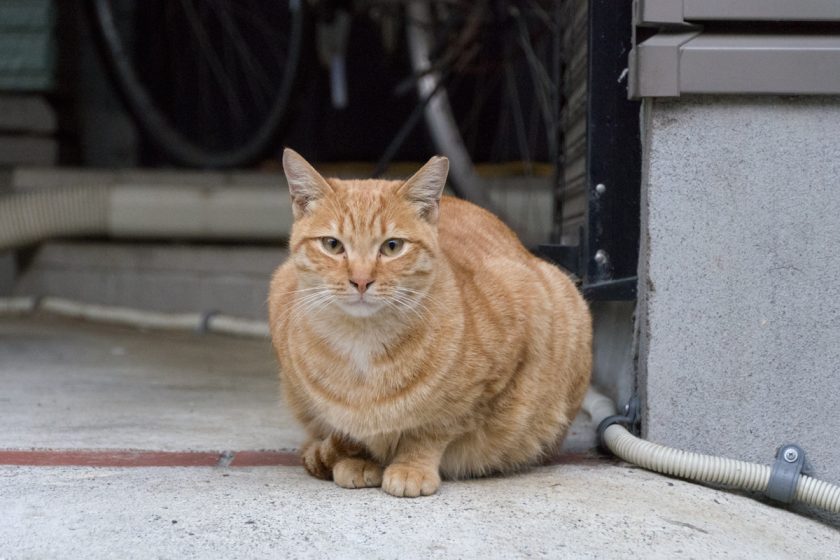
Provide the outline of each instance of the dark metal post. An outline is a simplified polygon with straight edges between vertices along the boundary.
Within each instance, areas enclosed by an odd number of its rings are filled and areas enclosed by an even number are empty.
[[[583,239],[585,263],[581,266],[584,279],[584,291],[589,299],[604,300],[635,299],[640,227],[641,148],[640,129],[640,102],[627,99],[628,56],[632,46],[632,0],[589,0],[587,147],[587,232]]]
[[[539,250],[545,257],[568,269],[582,279],[582,288],[588,300],[633,300],[636,296],[637,271],[640,229],[641,150],[640,125],[640,102],[628,100],[628,60],[633,38],[633,0],[589,0],[588,43],[586,186],[586,223],[581,234],[580,246],[542,245]],[[562,232],[562,223],[556,229]]]

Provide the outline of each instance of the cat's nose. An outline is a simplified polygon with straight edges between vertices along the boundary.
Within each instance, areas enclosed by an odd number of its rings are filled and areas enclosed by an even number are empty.
[[[363,277],[355,277],[349,280],[350,284],[354,286],[358,290],[360,294],[364,294],[370,286],[374,281],[371,279]]]

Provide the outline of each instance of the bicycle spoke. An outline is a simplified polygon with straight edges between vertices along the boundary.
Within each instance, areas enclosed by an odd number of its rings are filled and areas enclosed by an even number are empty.
[[[236,118],[240,120],[244,120],[244,111],[239,100],[234,87],[228,75],[224,70],[215,50],[207,35],[205,30],[198,24],[198,15],[191,4],[190,0],[180,0],[180,4],[184,8],[190,28],[199,43],[201,51],[206,55],[206,59],[208,66],[222,91],[227,102],[229,108]]]
[[[541,112],[534,99],[534,96],[532,96],[528,105],[527,104],[528,109],[529,125],[527,129],[528,133],[528,145],[534,147],[534,153],[538,155],[539,151],[537,148],[538,139],[543,131],[542,132],[543,127],[540,120]]]
[[[165,48],[178,52],[182,35],[177,29],[174,21],[175,17],[171,1],[164,4],[164,26],[166,33],[162,36],[165,43]],[[173,89],[176,93],[182,91],[183,85],[183,74],[178,66],[179,57],[168,57],[169,74],[172,79]],[[168,105],[172,106],[172,101],[170,98]]]
[[[192,133],[206,139],[210,138],[207,122],[206,118],[201,117],[211,113],[210,93],[210,88],[205,86],[210,80],[209,73],[209,69],[203,57],[199,57],[196,65],[186,63],[182,57],[173,57],[180,61],[182,67],[178,69],[178,73],[185,75],[192,71],[196,73],[196,82],[187,81],[186,84],[189,84],[190,92],[194,91],[195,84],[198,84],[198,91],[199,101],[197,114],[198,118],[193,118],[184,123],[185,127],[190,127],[190,122],[198,122],[198,129]],[[183,98],[185,90],[175,90],[174,100],[176,101],[174,108],[174,119],[184,121],[183,113],[181,107],[177,105],[177,99]]]
[[[545,26],[551,35],[560,36],[560,29],[558,24],[559,20],[555,21],[552,17],[537,0],[529,0],[529,13],[535,15]],[[552,2],[552,4],[560,5],[563,2]]]
[[[204,167],[224,167],[250,163],[266,151],[275,138],[286,113],[303,45],[304,9],[284,7],[282,3],[254,2],[258,19],[234,0],[150,0],[137,7],[137,41],[132,41],[124,26],[115,25],[114,11],[122,0],[87,0],[93,5],[88,14],[102,54],[114,84],[145,138],[159,149],[148,153],[156,161],[165,153],[172,162]],[[234,17],[226,19],[219,9],[228,5],[245,14],[244,21]],[[137,58],[130,55],[132,42],[136,44]],[[246,41],[245,47],[238,44],[237,35]],[[233,24],[240,33],[232,32],[228,24]],[[256,27],[264,32],[251,33]]]
[[[481,111],[490,94],[490,89],[485,86],[487,73],[480,73],[474,89],[481,96],[476,100],[474,100],[471,107],[459,124],[465,144],[471,153],[475,153],[479,136],[479,127]],[[454,91],[453,94],[458,94]]]
[[[226,7],[236,16],[237,20],[249,25],[256,35],[267,39],[264,45],[268,47],[277,64],[278,68],[282,69],[285,65],[283,53],[288,44],[286,35],[273,28],[265,18],[260,18],[255,16],[252,10],[241,6],[236,2],[231,2],[227,0],[214,0]]]
[[[507,130],[510,116],[508,104],[503,101],[507,98],[506,92],[509,85],[507,80],[503,80],[501,98],[499,105],[499,116],[497,122],[497,127],[491,155],[491,161],[502,161],[506,155],[504,147],[504,143],[508,137]]]
[[[528,146],[523,113],[518,93],[518,88],[512,66],[509,60],[505,64],[505,73],[508,84],[507,88],[510,93],[510,102],[512,106],[513,121],[515,129],[517,142],[519,146],[520,156],[525,166],[527,173],[532,173],[533,169],[530,150]]]
[[[512,14],[517,23],[519,34],[519,43],[523,50],[527,60],[534,89],[543,112],[543,116],[547,124],[548,132],[547,140],[552,153],[556,148],[556,139],[554,134],[556,118],[555,116],[556,110],[551,107],[550,99],[555,96],[550,93],[556,86],[552,82],[545,68],[533,49],[527,27],[521,12],[512,9]]]
[[[266,76],[267,72],[265,68],[258,68],[254,53],[250,51],[245,40],[227,10],[226,3],[222,2],[219,11],[219,19],[226,34],[230,36],[232,45],[243,67],[243,72],[252,100],[259,105],[262,111],[267,110],[267,104],[272,87]],[[224,41],[226,45],[230,41]]]

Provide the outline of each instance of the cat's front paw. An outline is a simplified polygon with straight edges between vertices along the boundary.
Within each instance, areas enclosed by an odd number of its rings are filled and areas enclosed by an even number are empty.
[[[441,482],[440,476],[436,469],[402,463],[389,465],[385,470],[382,483],[382,489],[389,494],[399,497],[417,497],[421,495],[427,496],[435,493],[439,487]]]
[[[321,479],[327,480],[331,478],[332,474],[332,469],[325,462],[321,454],[321,450],[322,440],[313,439],[303,446],[300,453],[301,457],[301,461],[306,471],[312,476]]]
[[[333,479],[336,484],[344,488],[355,488],[378,487],[382,484],[383,476],[383,470],[381,466],[367,459],[355,458],[345,458],[338,461],[333,468]]]

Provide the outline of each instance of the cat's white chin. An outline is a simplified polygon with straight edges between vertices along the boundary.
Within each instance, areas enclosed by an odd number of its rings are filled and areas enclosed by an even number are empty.
[[[339,305],[342,310],[347,314],[354,317],[368,317],[373,315],[380,311],[384,305],[383,303],[372,301],[362,301],[358,300],[351,302],[340,302]]]

